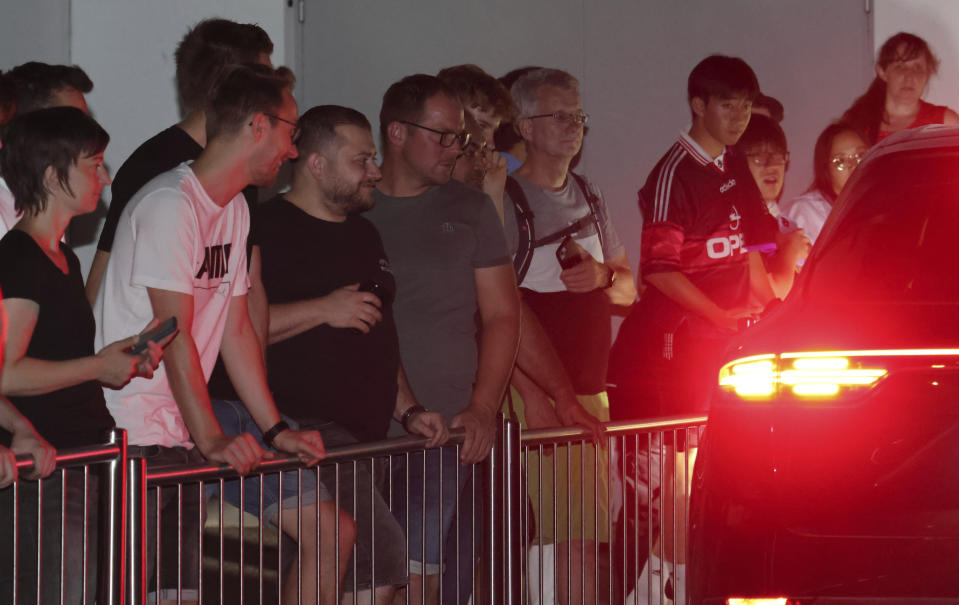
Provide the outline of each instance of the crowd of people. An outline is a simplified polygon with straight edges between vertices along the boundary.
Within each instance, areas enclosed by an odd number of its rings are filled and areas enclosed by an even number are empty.
[[[789,157],[781,102],[762,94],[753,70],[741,59],[713,54],[691,71],[687,90],[692,123],[650,172],[637,197],[643,221],[639,287],[598,185],[574,171],[588,121],[576,77],[556,68],[524,67],[497,79],[472,64],[404,77],[385,91],[379,116],[380,160],[369,119],[348,106],[320,105],[301,112],[293,95],[294,74],[271,65],[272,42],[259,26],[211,18],[191,28],[176,49],[176,84],[184,119],[144,142],[115,173],[108,216],[87,279],[64,236],[72,217],[93,211],[109,178],[102,159],[110,137],[89,113],[84,96],[94,85],[80,67],[30,62],[0,76],[0,286],[5,332],[0,333],[0,488],[17,479],[14,453],[34,457],[28,480],[50,476],[56,449],[99,442],[112,427],[126,429],[130,446],[152,466],[213,460],[247,474],[276,450],[314,466],[331,448],[411,433],[441,446],[454,428],[466,431],[461,448],[427,448],[394,465],[392,510],[385,490],[390,471],[380,459],[346,466],[339,474],[293,473],[244,481],[228,481],[222,496],[298,540],[300,562],[283,581],[283,602],[339,603],[336,586],[356,587],[360,603],[437,602],[441,582],[447,603],[469,600],[476,547],[462,520],[477,515],[472,465],[488,456],[501,410],[528,428],[583,426],[600,442],[603,421],[705,412],[722,352],[732,336],[774,300],[785,298],[837,197],[869,147],[895,131],[930,123],[959,123],[959,114],[920,99],[938,61],[922,38],[901,32],[881,47],[873,85],[815,142],[813,183],[805,194],[781,201]],[[540,472],[527,481],[530,494],[550,493],[548,506],[534,508],[537,542],[553,546],[559,603],[593,602],[598,553],[608,553],[610,470],[594,444],[572,446],[570,456],[535,456]],[[148,527],[163,519],[161,536],[149,531],[149,574],[160,542],[159,601],[197,601],[200,563],[194,543],[177,546],[178,535],[198,535],[202,494],[184,491],[184,498],[149,502]],[[64,480],[43,479],[43,520],[58,529],[42,533],[43,553],[57,553],[91,524],[97,490],[85,490],[83,473],[67,471]],[[61,579],[68,602],[79,603],[83,573],[59,577],[62,562],[44,554],[42,602],[58,602]],[[293,163],[289,189],[261,203],[256,190],[273,184],[286,161]],[[651,556],[668,560],[679,575],[684,561],[669,536]],[[9,593],[12,548],[0,547],[0,594]],[[630,310],[611,348],[611,312],[617,306]],[[158,323],[174,316],[179,330],[163,337],[150,336]],[[35,570],[21,565],[21,588],[36,591]],[[665,445],[673,452],[695,447],[695,436]],[[8,490],[0,493],[0,515],[15,506]],[[65,566],[79,566],[77,548],[66,547]],[[20,536],[20,556],[30,556],[30,537]],[[596,485],[597,498],[568,497]]]

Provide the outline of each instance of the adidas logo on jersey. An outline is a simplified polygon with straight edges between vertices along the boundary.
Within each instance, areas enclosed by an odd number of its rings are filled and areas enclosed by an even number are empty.
[[[736,181],[734,177],[724,184],[720,186],[720,193],[725,193],[729,190],[736,185]]]

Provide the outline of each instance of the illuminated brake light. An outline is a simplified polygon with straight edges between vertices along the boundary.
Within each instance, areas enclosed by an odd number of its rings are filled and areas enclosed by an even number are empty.
[[[774,393],[776,386],[776,368],[774,355],[763,355],[740,359],[723,367],[720,373],[720,383],[722,387],[732,388],[739,396],[747,398],[757,398],[770,396]]]
[[[727,605],[788,605],[788,598],[784,597],[751,598],[732,597],[726,600]]]
[[[902,354],[911,356],[917,354],[918,350],[902,351],[867,351],[784,353],[778,356],[772,354],[747,357],[726,364],[720,371],[719,383],[722,388],[733,391],[742,398],[756,400],[769,399],[782,389],[787,389],[800,399],[826,399],[838,396],[841,392],[870,387],[887,374],[887,369],[880,367],[867,367],[867,360],[860,361],[854,358],[859,354],[863,357],[888,357]],[[938,350],[929,354],[942,353]]]

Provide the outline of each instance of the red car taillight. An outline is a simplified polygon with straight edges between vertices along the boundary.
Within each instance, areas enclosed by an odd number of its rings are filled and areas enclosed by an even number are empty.
[[[935,359],[946,357],[959,357],[959,349],[902,349],[898,350],[876,350],[797,352],[751,356],[735,360],[722,367],[719,376],[720,387],[744,399],[760,401],[784,395],[790,395],[800,400],[827,400],[873,388],[888,372],[888,365],[894,358],[913,357],[924,357]],[[930,367],[943,367],[940,363]]]

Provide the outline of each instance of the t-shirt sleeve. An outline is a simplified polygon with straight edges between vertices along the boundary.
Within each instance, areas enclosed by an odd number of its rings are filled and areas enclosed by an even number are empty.
[[[197,226],[185,200],[179,191],[168,188],[156,189],[138,203],[131,216],[134,242],[131,285],[172,291],[192,295],[194,290],[193,262],[198,238]],[[246,281],[244,246],[237,246],[244,257],[243,268],[243,281]]]
[[[31,257],[23,247],[18,240],[9,239],[0,244],[0,290],[2,297],[10,299],[14,298],[30,300],[38,303],[36,287],[37,283],[36,269],[29,260]],[[15,232],[10,237],[20,235]]]
[[[483,195],[477,219],[476,232],[477,244],[472,263],[474,268],[486,268],[510,263],[503,226],[496,211],[492,201],[488,196]]]
[[[691,216],[690,199],[681,181],[676,180],[673,174],[665,175],[661,173],[657,179],[639,191],[639,206],[644,218],[641,239],[641,272],[645,275],[655,273],[681,271],[681,251],[686,238],[686,232]]]

